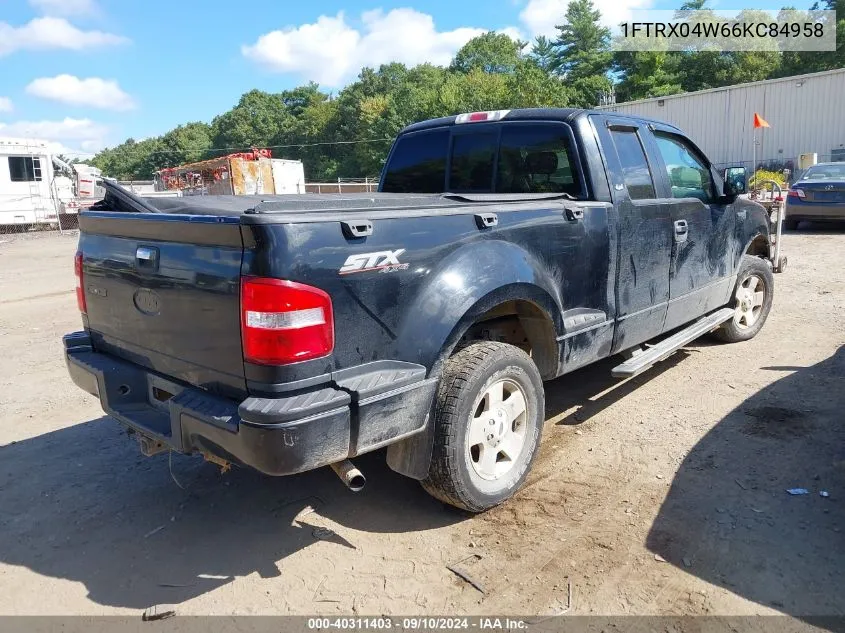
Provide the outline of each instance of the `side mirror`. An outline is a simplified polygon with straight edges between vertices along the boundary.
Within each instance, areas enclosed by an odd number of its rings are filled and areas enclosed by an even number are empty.
[[[724,182],[724,195],[727,197],[735,197],[746,192],[746,169],[743,167],[731,167],[724,170],[723,178]]]

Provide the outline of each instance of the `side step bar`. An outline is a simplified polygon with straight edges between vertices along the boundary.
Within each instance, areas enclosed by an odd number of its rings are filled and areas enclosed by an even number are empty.
[[[613,369],[611,373],[613,377],[622,378],[630,378],[648,369],[658,362],[664,360],[683,346],[717,327],[734,316],[734,309],[725,307],[698,320],[646,350],[635,355]]]

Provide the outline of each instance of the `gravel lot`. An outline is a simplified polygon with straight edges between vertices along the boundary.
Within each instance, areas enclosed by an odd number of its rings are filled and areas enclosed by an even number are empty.
[[[61,335],[80,327],[73,291],[74,235],[0,236],[0,614],[137,614],[153,604],[176,604],[177,614],[503,614],[548,614],[567,605],[570,585],[573,614],[845,614],[845,228],[807,227],[784,238],[791,266],[776,278],[775,304],[766,327],[754,341],[730,346],[700,340],[644,375],[623,383],[612,379],[607,361],[547,384],[547,420],[542,449],[529,483],[511,502],[477,517],[460,513],[429,498],[416,483],[389,471],[380,452],[358,460],[369,486],[357,496],[347,491],[329,469],[275,480],[242,469],[225,474],[198,458],[178,455],[142,458],[134,441],[67,377],[61,353]],[[455,565],[482,586],[483,594],[447,568]],[[807,487],[809,495],[789,496],[786,488]]]

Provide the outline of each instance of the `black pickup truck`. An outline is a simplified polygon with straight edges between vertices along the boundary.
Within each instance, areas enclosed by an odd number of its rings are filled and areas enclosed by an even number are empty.
[[[477,512],[506,500],[524,481],[538,450],[544,417],[544,382],[611,355],[623,355],[613,374],[625,378],[647,368],[708,331],[730,343],[752,338],[765,323],[773,297],[770,222],[762,206],[742,198],[743,172],[720,173],[681,131],[663,123],[602,112],[565,109],[529,109],[465,114],[413,124],[401,132],[389,153],[378,194],[166,198],[142,199],[107,181],[104,201],[80,215],[77,297],[84,330],[64,336],[67,364],[74,383],[99,398],[106,412],[137,435],[145,455],[168,450],[201,454],[218,465],[244,464],[270,475],[288,475],[331,464],[354,490],[364,481],[348,459],[385,446],[391,469],[421,481],[426,490],[445,502]]]

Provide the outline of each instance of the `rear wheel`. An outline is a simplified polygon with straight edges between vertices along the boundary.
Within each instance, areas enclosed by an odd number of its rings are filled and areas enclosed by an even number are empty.
[[[788,217],[784,217],[784,226],[787,230],[794,231],[798,229],[801,220],[793,219]]]
[[[431,465],[427,478],[421,483],[427,492],[444,502],[472,512],[480,512],[496,505],[513,495],[523,483],[534,460],[540,441],[544,410],[544,398],[542,381],[533,360],[519,348],[500,342],[478,342],[461,349],[447,361],[438,391],[435,418],[435,438]]]
[[[774,280],[772,272],[765,260],[746,254],[743,258],[733,296],[734,317],[714,332],[714,337],[726,342],[739,342],[751,339],[762,329],[771,308],[773,298]]]

